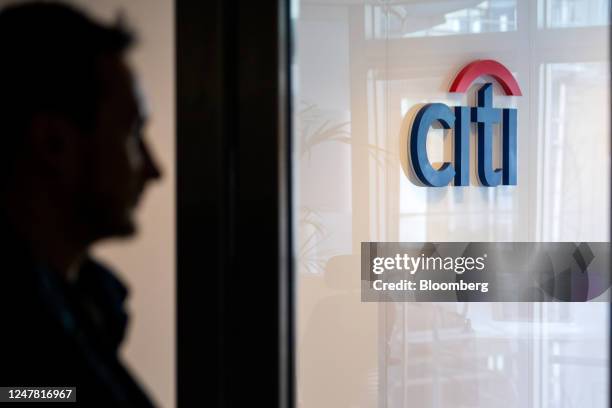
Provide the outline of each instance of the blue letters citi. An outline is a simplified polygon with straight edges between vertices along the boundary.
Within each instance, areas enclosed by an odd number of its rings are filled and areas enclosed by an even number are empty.
[[[457,106],[452,109],[445,104],[435,103],[425,105],[418,111],[412,127],[409,150],[412,166],[419,180],[427,186],[436,187],[448,186],[453,180],[455,186],[469,186],[470,154],[470,123],[477,123],[477,174],[482,185],[492,187],[500,185],[517,185],[517,110],[508,108],[493,108],[493,88],[490,82],[479,88],[476,107]],[[428,131],[437,120],[446,129],[454,129],[454,163],[445,162],[439,169],[433,168],[428,158],[426,146]],[[493,134],[494,126],[501,126],[502,148],[502,169],[493,169]]]

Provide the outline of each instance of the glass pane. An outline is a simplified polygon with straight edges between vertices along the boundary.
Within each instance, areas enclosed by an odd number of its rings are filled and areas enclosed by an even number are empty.
[[[610,91],[607,14],[596,8],[599,1],[572,2],[574,9],[562,19],[551,11],[563,1],[409,1],[386,4],[368,1],[299,1],[296,6],[295,176],[294,192],[297,209],[297,295],[298,400],[301,407],[531,407],[608,406],[608,303],[361,303],[360,298],[360,243],[368,241],[608,241],[610,216]],[[487,188],[478,184],[474,162],[470,165],[470,186],[430,188],[417,185],[406,162],[408,130],[420,105],[435,102],[455,106],[474,106],[476,89],[488,82],[494,83],[494,105],[518,110],[518,185]],[[492,77],[479,78],[464,94],[448,93],[449,85],[462,66],[477,59],[494,59],[504,64],[519,83],[523,96],[507,96]],[[452,154],[452,134],[436,128],[429,133],[427,151],[433,162],[447,161]],[[494,137],[493,164],[501,165],[500,131]],[[476,147],[472,144],[469,157],[476,158]]]
[[[372,21],[374,38],[397,38],[454,35],[474,33],[515,31],[517,27],[516,20],[516,0],[500,0],[478,1],[470,0],[448,1],[433,0],[428,2],[403,2],[369,6],[367,12]]]
[[[609,8],[609,0],[538,0],[540,3],[540,21],[545,21],[547,28],[577,27],[596,26],[608,25]]]
[[[541,161],[542,207],[542,239],[546,241],[566,241],[588,239],[594,241],[607,241],[609,234],[605,227],[609,222],[609,214],[607,210],[609,193],[609,183],[602,182],[609,179],[609,170],[604,166],[609,160],[609,149],[600,148],[609,144],[609,88],[600,86],[609,81],[609,64],[605,62],[580,62],[576,63],[544,63],[540,69],[540,81],[544,93],[540,104],[541,116],[540,125],[543,144]],[[595,181],[596,188],[583,188]]]

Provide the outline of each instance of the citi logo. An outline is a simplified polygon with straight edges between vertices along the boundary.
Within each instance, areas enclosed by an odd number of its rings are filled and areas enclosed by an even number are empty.
[[[477,123],[477,175],[482,185],[492,187],[500,185],[517,185],[517,110],[509,108],[493,108],[493,90],[492,83],[487,83],[478,90],[476,107],[458,106],[453,108],[441,103],[426,104],[416,114],[410,134],[409,152],[412,166],[417,177],[425,186],[438,187],[448,186],[453,180],[455,186],[469,186],[470,154],[470,123]],[[474,80],[484,75],[492,76],[502,87],[506,95],[521,96],[521,91],[515,79],[508,69],[498,62],[491,60],[479,60],[466,65],[457,75],[450,88],[450,92],[465,93]],[[427,135],[429,130],[436,121],[445,129],[454,129],[453,163],[446,162],[438,169],[434,168],[428,158],[427,151]],[[493,131],[496,124],[501,124],[502,150],[502,169],[493,169]]]

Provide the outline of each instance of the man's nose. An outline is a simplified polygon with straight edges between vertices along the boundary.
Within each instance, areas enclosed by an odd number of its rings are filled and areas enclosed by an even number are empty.
[[[153,157],[147,144],[142,140],[141,146],[144,162],[144,166],[143,172],[145,180],[159,180],[162,176],[161,170]]]

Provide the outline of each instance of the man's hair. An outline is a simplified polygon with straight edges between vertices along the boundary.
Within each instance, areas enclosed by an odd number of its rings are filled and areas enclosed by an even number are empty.
[[[84,131],[90,131],[95,125],[95,119],[103,89],[98,62],[101,56],[123,53],[134,42],[131,33],[119,26],[104,25],[93,20],[78,10],[63,4],[51,2],[29,2],[0,9],[0,137],[5,149],[12,139],[20,139],[33,116],[42,112],[63,115]]]

